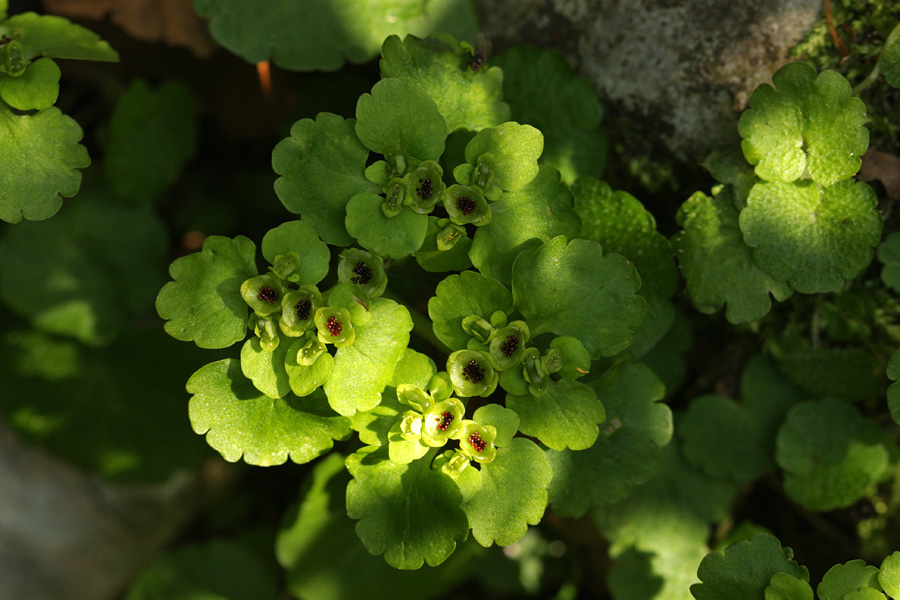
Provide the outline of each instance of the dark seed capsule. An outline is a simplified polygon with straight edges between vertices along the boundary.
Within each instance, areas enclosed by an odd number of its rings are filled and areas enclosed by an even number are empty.
[[[367,285],[373,277],[373,272],[363,261],[359,261],[352,271],[356,275],[351,278],[351,282],[355,284]]]
[[[420,186],[416,188],[416,192],[421,198],[426,200],[431,198],[433,191],[433,185],[430,179],[419,179]]]
[[[312,306],[311,301],[307,300],[301,300],[293,307],[299,320],[305,320],[309,319]]]
[[[472,57],[469,63],[469,67],[474,71],[478,71],[482,68],[486,60],[485,54],[481,50],[477,50],[471,54]]]
[[[448,411],[444,411],[439,415],[434,418],[438,423],[437,428],[442,431],[446,431],[449,427],[454,419],[454,416]]]
[[[473,448],[480,454],[485,450],[487,444],[483,441],[478,432],[474,432],[467,437],[468,441]]]
[[[462,196],[457,199],[457,208],[461,211],[463,215],[467,216],[474,212],[477,207],[477,203],[466,196]]]
[[[500,349],[503,354],[508,358],[512,356],[516,351],[518,347],[519,342],[516,336],[512,335],[507,335],[505,341],[501,344]]]
[[[331,334],[332,337],[336,337],[339,336],[342,330],[342,323],[332,316],[327,319],[326,325]]]
[[[260,290],[257,297],[260,300],[271,304],[275,302],[279,299],[279,295],[276,290],[268,286],[263,286]]]
[[[484,368],[479,365],[476,360],[472,359],[463,369],[464,379],[473,383],[480,383],[484,378]]]

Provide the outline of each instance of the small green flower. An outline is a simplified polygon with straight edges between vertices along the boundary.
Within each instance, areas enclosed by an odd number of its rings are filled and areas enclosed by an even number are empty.
[[[279,323],[281,331],[288,337],[301,337],[310,328],[314,325],[314,317],[317,310],[322,304],[322,297],[317,287],[312,285],[305,285],[296,290],[285,294],[282,299],[282,317]]]
[[[487,343],[494,331],[494,327],[487,321],[483,318],[477,315],[471,315],[462,319],[461,325],[464,331],[481,342]]]
[[[455,479],[470,465],[470,459],[464,454],[458,450],[448,450],[436,458],[434,464],[434,468],[439,468],[445,474]]]
[[[310,332],[307,342],[297,352],[296,360],[299,365],[306,366],[312,366],[316,361],[326,350],[325,345],[314,335]]]
[[[422,441],[427,445],[433,447],[443,446],[449,439],[457,439],[462,430],[462,420],[465,410],[464,405],[456,398],[449,399],[439,402],[423,415]]]
[[[14,77],[19,77],[26,71],[29,61],[25,58],[24,47],[20,41],[14,39],[0,47],[0,71]]]
[[[380,297],[386,288],[387,280],[382,259],[366,251],[355,248],[347,248],[341,252],[338,267],[338,278],[340,282],[355,285],[370,298]]]
[[[402,179],[396,178],[390,181],[385,189],[385,200],[381,206],[383,214],[388,218],[394,217],[400,213],[406,201],[407,192],[406,185]]]
[[[494,177],[494,171],[496,167],[494,155],[490,153],[485,153],[478,157],[472,176],[471,184],[480,188],[486,192],[491,188]]]
[[[551,343],[550,348],[543,358],[546,369],[550,373],[559,373],[560,377],[572,379],[578,379],[589,372],[591,365],[590,355],[578,338],[563,336],[555,338]]]
[[[449,374],[445,371],[441,371],[432,376],[427,385],[427,391],[436,402],[444,400],[450,397],[453,392],[453,386]]]
[[[496,453],[496,448],[493,443],[496,436],[496,429],[492,426],[483,426],[471,420],[465,420],[463,423],[462,433],[460,435],[460,450],[470,459],[480,463],[489,463],[494,460]]]
[[[425,413],[433,407],[435,402],[433,397],[414,384],[400,384],[396,389],[398,398],[401,402],[410,406],[421,413]]]
[[[443,229],[436,234],[436,243],[438,251],[447,251],[453,248],[460,241],[467,236],[465,229],[462,227],[453,223],[448,223]]]
[[[300,274],[296,271],[299,269],[301,260],[299,254],[295,251],[287,252],[289,253],[277,255],[274,260],[270,269],[272,273],[282,280],[293,282],[298,282],[300,278]]]
[[[270,352],[274,351],[278,347],[280,340],[278,333],[279,328],[275,317],[261,317],[253,313],[248,322],[254,333],[260,340],[260,344],[262,348]]]
[[[282,297],[284,293],[284,288],[278,279],[271,275],[259,275],[243,282],[241,286],[241,294],[243,299],[254,311],[258,316],[266,316],[282,310]]]
[[[443,202],[451,221],[459,225],[472,224],[478,226],[487,225],[491,219],[491,210],[479,188],[460,185],[452,185],[445,190],[443,197]]]
[[[317,310],[315,314],[315,321],[318,331],[318,339],[321,343],[326,344],[332,343],[338,348],[342,348],[353,343],[355,336],[355,332],[351,323],[349,312],[345,309],[337,309],[326,307],[322,307]]]
[[[415,440],[422,437],[423,421],[422,415],[413,411],[406,411],[403,416],[400,426],[401,436],[407,440]]]
[[[541,397],[546,393],[549,381],[549,373],[548,373],[537,348],[531,347],[525,350],[522,360],[524,367],[523,375],[525,379],[529,384],[529,392],[536,397]]]
[[[424,161],[413,171],[405,176],[407,187],[407,201],[414,212],[421,214],[427,214],[431,212],[434,206],[441,197],[446,187],[442,180],[443,170],[436,161]]]
[[[493,330],[491,337],[489,351],[494,364],[498,370],[505,370],[519,364],[522,360],[526,349],[525,344],[529,338],[529,330],[525,321],[513,321],[508,326]]]
[[[491,359],[486,353],[474,350],[459,350],[451,354],[448,359],[447,368],[454,390],[461,397],[479,396],[488,396],[495,390],[499,377],[493,366]]]

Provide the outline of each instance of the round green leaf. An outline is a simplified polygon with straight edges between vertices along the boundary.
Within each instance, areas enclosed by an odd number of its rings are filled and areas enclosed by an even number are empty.
[[[522,189],[537,176],[539,168],[537,162],[543,150],[543,136],[540,131],[529,125],[524,125],[514,122],[507,122],[500,125],[480,130],[465,148],[465,160],[473,166],[482,154],[490,153],[494,156],[493,184],[506,191],[517,191]]]
[[[247,333],[247,317],[249,308],[242,298],[240,290],[242,282],[258,274],[255,262],[255,245],[248,238],[241,236],[231,239],[221,236],[211,236],[205,239],[201,251],[178,259],[168,269],[173,280],[162,287],[156,300],[156,308],[161,318],[166,320],[165,329],[172,337],[184,341],[193,341],[201,348],[225,348],[243,339]]]
[[[532,441],[522,438],[514,438],[509,446],[498,448],[496,456],[492,462],[481,465],[481,489],[462,505],[476,540],[485,547],[494,543],[503,546],[515,543],[525,535],[528,524],[535,525],[542,519],[547,503],[547,487],[552,477],[551,468],[539,447]]]
[[[607,184],[591,178],[581,178],[571,187],[575,198],[575,209],[581,219],[582,226],[578,237],[595,241],[601,244],[605,251],[621,254],[635,265],[641,276],[642,283],[641,294],[647,297],[669,298],[675,291],[678,283],[678,272],[669,241],[657,231],[655,219],[636,198],[623,191],[614,192]]]
[[[866,564],[864,560],[856,559],[843,564],[834,565],[826,572],[816,590],[819,600],[843,600],[847,594],[854,592],[862,588],[873,588],[877,591],[881,590],[878,580],[879,568]]]
[[[51,107],[57,100],[59,89],[60,70],[53,60],[46,58],[42,58],[29,65],[24,74],[18,77],[0,77],[0,97],[8,104],[14,108],[24,111],[33,110],[41,110]]]
[[[545,394],[540,397],[506,395],[506,405],[518,414],[521,420],[519,430],[526,435],[538,438],[542,443],[554,450],[569,448],[573,450],[583,450],[592,446],[597,438],[599,431],[597,424],[603,423],[606,417],[604,407],[591,388],[579,382],[569,379],[562,379],[557,382],[551,381]]]
[[[684,230],[673,237],[672,244],[678,258],[692,303],[700,312],[711,314],[726,305],[725,315],[729,322],[736,324],[757,320],[765,316],[771,308],[770,293],[778,302],[788,299],[793,293],[789,285],[775,279],[758,267],[753,260],[752,249],[745,244],[738,223],[738,212],[734,205],[734,196],[729,187],[711,198],[698,191],[683,204],[678,213],[678,221]]]
[[[788,412],[787,418],[777,436],[776,459],[785,472],[785,491],[796,501],[810,510],[825,511],[849,506],[855,502],[877,481],[888,465],[888,453],[885,447],[881,430],[873,423],[865,418],[850,404],[832,398],[819,401],[811,401],[798,404]]]
[[[868,265],[873,257],[872,248],[880,242],[883,218],[876,209],[877,200],[871,188],[864,183],[845,180],[823,189],[809,181],[790,183],[758,183],[751,190],[746,207],[740,214],[739,222],[746,244],[753,248],[753,261],[764,271],[779,281],[787,281],[793,289],[802,293],[816,293],[836,291]]]
[[[884,559],[881,565],[878,577],[878,582],[881,587],[890,597],[895,598],[900,597],[900,551],[895,551]]]
[[[750,108],[740,118],[739,131],[743,139],[742,148],[747,161],[756,166],[755,173],[763,179],[772,182],[792,182],[808,173],[817,184],[827,186],[852,176],[859,170],[862,156],[868,145],[868,131],[865,127],[865,104],[859,99],[851,96],[851,87],[845,78],[834,71],[824,71],[817,77],[814,69],[803,63],[788,63],[773,75],[774,88],[767,84],[760,85],[750,99]]]
[[[363,94],[358,100],[356,114],[357,120],[355,129],[360,141],[370,150],[388,157],[411,157],[421,160],[438,160],[443,153],[445,140],[448,133],[446,124],[433,100],[417,85],[398,79],[383,79],[374,85],[370,94]]]
[[[462,128],[474,131],[501,124],[509,119],[509,106],[502,101],[504,73],[500,69],[486,66],[474,72],[468,65],[471,55],[451,36],[439,33],[424,40],[408,34],[402,41],[395,35],[384,40],[380,65],[382,76],[386,78],[398,78],[418,85],[434,100],[450,132]]]
[[[409,334],[413,326],[411,317],[405,307],[385,298],[375,298],[371,304],[372,319],[367,325],[356,328],[355,341],[350,345],[339,349],[336,353],[330,379],[323,385],[332,409],[348,417],[358,411],[370,410],[379,404],[382,392],[391,379],[397,364],[402,357],[409,341]]]
[[[790,574],[780,572],[774,574],[770,580],[770,584],[765,590],[765,600],[813,600],[814,598],[812,589],[807,581],[797,578]]]
[[[523,252],[513,266],[512,290],[515,305],[524,315],[533,336],[548,332],[579,339],[595,360],[603,356],[611,356],[627,348],[634,340],[634,331],[643,320],[646,303],[637,293],[640,286],[640,279],[634,267],[620,254],[603,255],[600,244],[576,238],[567,244],[566,237],[558,236],[535,250]]]
[[[573,238],[578,236],[581,226],[580,219],[573,209],[574,199],[567,186],[561,182],[559,172],[552,167],[542,166],[538,174],[529,184],[519,191],[505,193],[500,200],[491,205],[492,217],[491,224],[477,229],[469,253],[472,263],[484,274],[508,285],[511,281],[513,263],[522,251],[534,248],[558,235]]]
[[[513,310],[512,294],[502,284],[475,271],[464,271],[459,274],[449,276],[439,283],[433,296],[428,303],[428,313],[433,323],[435,335],[452,350],[466,349],[470,336],[462,327],[463,318],[474,315],[489,321],[492,314],[498,310],[508,314]]]
[[[197,145],[199,104],[186,83],[170,81],[153,90],[144,80],[135,79],[116,103],[110,119],[104,165],[107,176],[117,194],[124,198],[145,202],[155,199],[177,181],[185,164],[193,157]]]
[[[291,126],[291,137],[283,140],[273,150],[272,165],[275,172],[281,176],[275,182],[275,192],[287,210],[300,215],[326,243],[344,246],[353,242],[345,227],[346,204],[354,194],[379,189],[365,178],[364,173],[369,151],[356,137],[355,121],[329,113],[319,113],[315,119],[301,119]]]
[[[26,58],[31,59],[41,55],[47,58],[56,58],[113,62],[118,62],[119,56],[107,43],[101,40],[97,34],[62,17],[51,15],[39,15],[33,12],[27,12],[13,16],[4,22],[4,26],[10,28],[22,28],[25,32],[22,42],[24,46]]]
[[[726,549],[724,555],[715,552],[707,555],[700,564],[697,574],[703,583],[692,585],[690,591],[697,600],[757,600],[765,596],[765,591],[775,573],[785,573],[803,581],[808,581],[809,575],[807,569],[793,561],[793,553],[790,548],[782,548],[780,543],[773,535],[756,534],[748,541],[737,542]]]
[[[428,215],[419,214],[402,207],[399,213],[390,219],[383,214],[382,207],[384,197],[368,192],[354,195],[347,205],[346,228],[350,235],[357,239],[360,245],[375,254],[395,258],[402,258],[418,250],[423,244],[428,226]]]
[[[268,231],[263,238],[261,248],[263,257],[272,265],[279,255],[285,255],[291,252],[297,252],[300,258],[300,263],[295,272],[299,277],[297,283],[301,285],[308,284],[316,285],[328,274],[331,255],[329,248],[319,237],[316,232],[308,222],[297,220],[283,223],[277,227]]]
[[[201,367],[187,382],[187,390],[192,396],[189,405],[189,415],[194,432],[206,436],[206,442],[231,463],[243,458],[246,463],[259,466],[281,465],[289,458],[296,463],[306,463],[330,450],[335,440],[345,439],[351,431],[348,420],[333,413],[322,393],[318,392],[304,398],[298,398],[290,394],[280,399],[273,399],[256,390],[251,382],[242,375],[239,362],[232,359],[226,359]]]
[[[614,369],[590,385],[606,410],[606,421],[597,440],[589,449],[578,451],[547,452],[554,475],[550,488],[550,499],[555,513],[566,516],[581,517],[591,506],[608,505],[624,500],[635,487],[646,482],[656,474],[662,459],[662,449],[672,438],[672,414],[668,406],[660,402],[665,391],[661,382],[649,368],[643,365],[633,364]]]
[[[442,471],[431,469],[432,454],[408,464],[398,464],[389,460],[387,449],[369,446],[347,458],[347,467],[353,477],[347,488],[347,513],[351,518],[360,520],[355,530],[371,554],[383,554],[388,564],[401,569],[419,569],[425,561],[431,566],[439,564],[449,557],[458,543],[465,539],[469,528],[466,515],[460,507],[461,495],[454,481]]]
[[[28,220],[43,220],[55,214],[62,205],[62,197],[71,197],[77,193],[81,183],[81,173],[77,170],[89,166],[90,161],[86,148],[78,143],[84,135],[79,125],[54,107],[39,111],[35,114],[17,115],[4,103],[0,102],[0,138],[4,139],[0,151],[0,220],[16,224],[24,218]]]

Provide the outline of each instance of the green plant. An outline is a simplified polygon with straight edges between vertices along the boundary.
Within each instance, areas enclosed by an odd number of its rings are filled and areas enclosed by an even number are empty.
[[[758,88],[736,126],[743,143],[714,152],[704,163],[715,180],[709,193],[688,190],[668,235],[656,227],[667,216],[602,181],[607,155],[599,102],[559,53],[521,47],[491,58],[447,33],[399,36],[374,26],[356,39],[353,19],[341,2],[307,25],[310,36],[290,36],[276,4],[196,2],[218,39],[250,61],[269,59],[286,67],[331,69],[372,58],[372,37],[382,38],[379,80],[359,94],[352,118],[326,112],[298,119],[271,153],[275,196],[295,216],[253,236],[214,234],[171,263],[167,284],[160,274],[167,232],[152,208],[177,182],[197,143],[197,103],[185,85],[134,82],[121,94],[109,126],[101,180],[48,223],[19,223],[0,238],[0,293],[6,306],[37,329],[15,328],[2,339],[14,360],[0,366],[16,398],[3,411],[21,431],[62,451],[72,444],[59,425],[146,433],[82,452],[75,461],[123,481],[164,478],[176,465],[192,466],[204,455],[186,439],[173,440],[141,466],[145,450],[184,409],[180,389],[160,416],[146,409],[103,423],[74,417],[63,399],[52,409],[35,407],[30,395],[63,396],[83,364],[93,365],[93,377],[76,398],[89,405],[94,389],[152,388],[153,369],[142,371],[142,357],[175,352],[134,323],[157,291],[155,309],[191,366],[193,375],[172,369],[175,389],[187,381],[190,426],[227,461],[257,466],[303,465],[300,501],[287,510],[277,536],[269,524],[263,543],[245,537],[177,550],[138,578],[129,599],[186,588],[252,598],[233,573],[244,573],[265,598],[278,588],[256,544],[271,546],[295,597],[438,597],[479,571],[510,564],[491,547],[509,546],[518,572],[515,594],[565,594],[585,584],[576,531],[591,521],[605,542],[581,542],[610,556],[604,584],[613,598],[813,598],[809,572],[765,529],[778,521],[751,506],[762,498],[811,522],[828,540],[853,538],[843,550],[882,567],[855,560],[828,569],[816,591],[822,600],[897,597],[898,486],[896,433],[900,342],[896,225],[883,189],[855,180],[870,141],[865,105],[842,74],[795,61]],[[888,71],[894,37],[887,37],[882,65],[855,74],[855,83]],[[80,272],[78,290],[57,283],[68,272]],[[166,137],[144,138],[149,116]],[[837,561],[828,554],[811,567],[822,571]],[[562,561],[556,538],[570,544]]]

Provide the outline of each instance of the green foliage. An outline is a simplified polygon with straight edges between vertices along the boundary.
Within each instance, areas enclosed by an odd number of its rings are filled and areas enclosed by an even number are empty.
[[[76,194],[81,184],[81,174],[77,169],[84,169],[91,164],[86,148],[79,143],[83,135],[82,130],[77,123],[54,107],[47,108],[32,115],[21,115],[14,113],[6,103],[0,103],[0,128],[4,133],[4,143],[0,153],[0,219],[10,223],[17,223],[23,219],[32,220],[46,219],[56,213],[62,205],[62,197],[70,197]]]
[[[154,91],[144,80],[136,79],[119,100],[111,116],[104,165],[108,179],[117,194],[138,203],[152,201],[169,188],[178,178],[184,165],[195,153],[197,142],[197,105],[187,85],[175,82],[167,82]]]
[[[684,230],[673,238],[672,244],[678,257],[689,295],[696,308],[705,313],[712,313],[726,305],[726,319],[735,324],[757,320],[766,315],[771,308],[770,293],[776,300],[783,301],[793,295],[790,286],[773,278],[757,266],[753,259],[751,250],[744,242],[738,223],[739,213],[735,207],[733,193],[727,188],[711,197],[697,191],[678,211],[678,223]]]
[[[474,35],[475,21],[473,6],[467,0],[403,0],[396,2],[381,0],[366,0],[362,4],[356,0],[318,0],[302,4],[269,2],[265,0],[194,0],[194,6],[199,15],[210,20],[210,33],[221,45],[252,63],[269,60],[288,70],[336,70],[347,60],[356,63],[368,61],[376,56],[385,38],[391,35],[410,33],[421,36],[436,31],[446,31],[458,37],[470,38]]]
[[[748,161],[755,166],[756,175],[769,182],[792,182],[806,175],[821,186],[829,186],[853,175],[859,170],[861,157],[868,145],[868,132],[863,126],[865,122],[865,105],[857,98],[850,97],[850,84],[836,72],[826,71],[817,76],[814,68],[802,63],[789,63],[773,75],[774,88],[764,83],[755,91],[750,101],[751,108],[742,115],[739,124],[743,151]]]
[[[790,548],[783,548],[777,539],[767,534],[755,534],[751,540],[738,542],[726,549],[724,555],[712,552],[703,559],[698,570],[698,576],[704,583],[691,586],[691,592],[697,600],[714,600],[722,598],[729,598],[737,600],[752,600],[763,596],[773,576],[779,573],[785,573],[799,580],[808,581],[809,577],[808,570],[793,561],[793,553]]]
[[[830,398],[819,401],[810,401],[799,404],[790,410],[777,436],[776,461],[786,471],[785,490],[794,499],[811,510],[825,511],[848,506],[860,498],[882,475],[887,467],[888,453],[883,441],[881,429],[865,418],[852,406],[836,399]]]
[[[866,565],[864,561],[856,559],[846,563],[833,566],[824,576],[816,591],[821,600],[829,600],[842,599],[848,594],[863,588],[873,588],[877,591],[881,591],[878,581],[879,569],[870,565]]]

